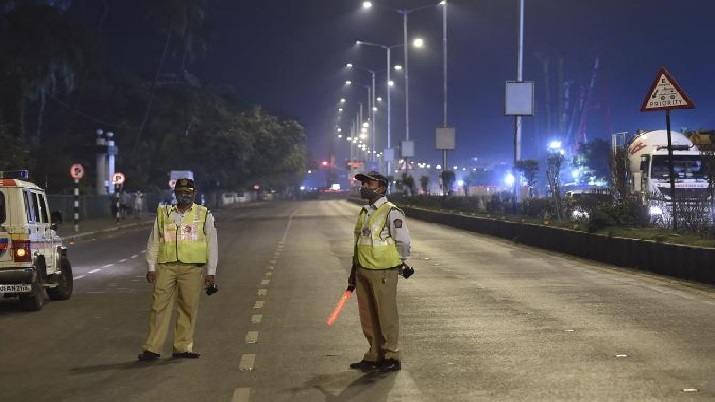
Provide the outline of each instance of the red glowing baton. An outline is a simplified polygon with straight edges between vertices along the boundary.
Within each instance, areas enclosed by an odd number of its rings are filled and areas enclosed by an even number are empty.
[[[336,320],[340,314],[345,304],[352,294],[353,292],[350,290],[346,290],[341,297],[337,303],[335,307],[329,316],[326,322],[328,326],[331,326]]]

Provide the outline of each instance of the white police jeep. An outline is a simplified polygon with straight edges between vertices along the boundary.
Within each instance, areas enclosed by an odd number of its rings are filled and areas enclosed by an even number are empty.
[[[66,249],[56,232],[57,224],[61,222],[61,214],[57,212],[50,214],[44,189],[28,181],[29,173],[25,170],[0,172],[0,294],[4,297],[18,297],[22,308],[29,311],[41,310],[47,294],[51,300],[66,300],[70,298],[73,290],[73,276]]]

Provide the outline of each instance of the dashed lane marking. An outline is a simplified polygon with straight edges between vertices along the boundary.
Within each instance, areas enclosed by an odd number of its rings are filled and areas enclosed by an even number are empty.
[[[263,307],[265,302],[263,301],[256,301],[253,308],[255,309],[259,309]]]
[[[245,338],[245,342],[248,344],[252,344],[257,343],[258,339],[259,332],[257,331],[250,331],[246,334]]]
[[[252,315],[251,322],[255,324],[256,324],[260,323],[262,319],[262,315],[258,314],[256,315]]]
[[[95,269],[88,271],[88,274],[92,274],[100,271],[102,270],[100,268],[96,268],[98,269]]]
[[[121,263],[123,263],[129,260],[125,258],[126,259],[122,259],[118,261]]]
[[[255,361],[255,354],[245,354],[241,356],[241,357],[239,365],[239,370],[244,371],[251,371],[254,369]]]
[[[249,388],[237,388],[236,390],[235,388],[231,401],[234,402],[249,402],[251,399],[251,389]]]
[[[79,276],[74,276],[73,279],[75,280],[80,279],[86,276],[84,275],[77,275]]]
[[[107,264],[102,267],[103,268],[108,268],[114,266],[114,264]]]
[[[268,291],[267,289],[258,289],[258,292],[257,292],[259,296],[266,296]]]
[[[261,281],[261,285],[269,285],[270,281],[269,279],[266,279]]]

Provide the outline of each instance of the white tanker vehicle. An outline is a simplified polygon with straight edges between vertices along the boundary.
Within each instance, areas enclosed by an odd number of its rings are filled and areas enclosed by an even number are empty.
[[[667,134],[666,130],[644,131],[631,139],[627,145],[629,173],[629,188],[632,194],[640,195],[642,199],[650,205],[650,215],[661,215],[664,211],[660,206],[671,203],[671,196]],[[671,144],[673,156],[675,192],[676,200],[680,203],[707,198],[708,188],[708,180],[703,168],[701,153],[696,146],[682,133],[675,131],[671,131]]]

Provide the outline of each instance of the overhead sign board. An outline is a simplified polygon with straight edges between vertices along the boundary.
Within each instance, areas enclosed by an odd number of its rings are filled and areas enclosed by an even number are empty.
[[[695,107],[693,102],[685,93],[670,74],[662,67],[658,72],[656,77],[650,88],[641,108],[642,112],[647,111],[677,109],[691,109]]]
[[[78,163],[76,163],[72,165],[70,169],[70,173],[72,178],[78,180],[83,178],[84,174],[84,169],[82,165]]]

